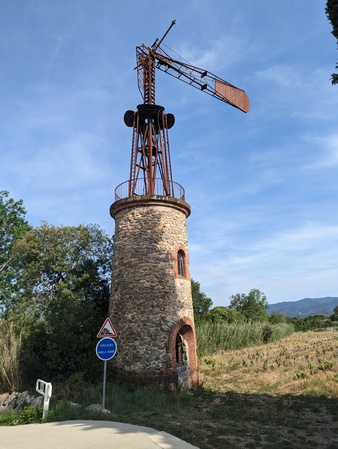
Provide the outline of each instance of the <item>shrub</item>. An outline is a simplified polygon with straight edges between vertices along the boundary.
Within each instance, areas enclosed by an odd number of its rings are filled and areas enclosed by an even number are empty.
[[[11,411],[7,413],[0,413],[0,425],[5,425],[9,426],[12,425],[27,424],[38,423],[42,421],[42,408],[32,407],[26,407],[20,412]]]

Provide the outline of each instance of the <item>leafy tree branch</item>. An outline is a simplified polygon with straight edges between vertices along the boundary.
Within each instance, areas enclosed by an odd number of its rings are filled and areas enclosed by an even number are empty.
[[[336,39],[338,44],[338,4],[337,0],[327,0],[325,11],[328,19],[331,22],[332,26],[332,30],[331,32]],[[331,75],[331,81],[333,85],[338,84],[338,74],[336,73],[335,73]],[[337,63],[335,68],[338,69],[338,63]]]

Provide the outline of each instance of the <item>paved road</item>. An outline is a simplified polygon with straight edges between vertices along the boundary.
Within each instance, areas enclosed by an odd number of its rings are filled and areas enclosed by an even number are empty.
[[[0,426],[0,449],[113,449],[198,449],[198,448],[171,435],[150,428],[108,421],[91,421],[71,421],[13,426],[8,427],[4,426]]]

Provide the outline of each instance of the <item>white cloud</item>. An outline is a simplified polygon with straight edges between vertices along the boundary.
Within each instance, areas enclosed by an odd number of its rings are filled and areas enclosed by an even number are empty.
[[[300,77],[299,73],[294,67],[287,65],[277,65],[268,68],[264,70],[257,72],[256,77],[260,79],[274,83],[281,89],[285,89],[285,88],[293,90],[302,85],[302,81]]]
[[[338,165],[338,133],[334,133],[329,135],[320,137],[308,137],[307,140],[315,143],[319,153],[319,157],[315,157],[313,162],[304,167],[311,170],[318,170],[336,168]]]

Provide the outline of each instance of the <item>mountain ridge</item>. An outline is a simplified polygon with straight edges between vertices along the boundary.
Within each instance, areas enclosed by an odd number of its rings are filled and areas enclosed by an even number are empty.
[[[329,316],[333,314],[333,310],[338,304],[338,297],[333,297],[329,297],[313,298],[305,298],[295,301],[287,301],[269,305],[268,310],[269,314],[274,313],[282,313],[291,318],[295,317],[299,318],[303,318],[307,316],[322,315]]]

